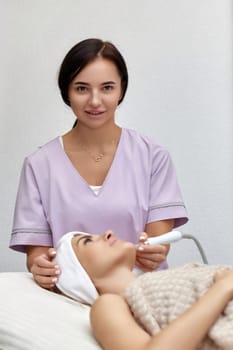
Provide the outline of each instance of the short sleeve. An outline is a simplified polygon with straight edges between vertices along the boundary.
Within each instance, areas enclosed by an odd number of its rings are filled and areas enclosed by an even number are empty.
[[[21,173],[15,207],[13,225],[12,233],[10,243],[10,248],[18,251],[25,252],[26,245],[45,246],[52,246],[52,237],[50,228],[44,211],[39,189],[33,169],[28,159],[25,159]]]
[[[167,150],[162,148],[153,154],[152,164],[151,181],[150,185],[149,208],[147,224],[156,221],[171,219],[175,219],[174,227],[180,226],[184,224],[188,221],[187,213],[178,183],[173,163],[169,154]]]

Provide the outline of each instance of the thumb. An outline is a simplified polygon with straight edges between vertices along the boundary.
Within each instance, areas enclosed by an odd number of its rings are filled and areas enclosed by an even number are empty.
[[[49,248],[47,253],[47,257],[49,260],[53,259],[56,255],[56,250],[53,248]]]
[[[140,232],[138,236],[138,239],[139,243],[143,243],[147,240],[148,236],[146,232]]]

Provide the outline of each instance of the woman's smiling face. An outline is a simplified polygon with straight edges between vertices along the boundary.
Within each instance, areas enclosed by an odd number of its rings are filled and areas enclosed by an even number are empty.
[[[99,57],[85,66],[77,75],[70,84],[68,94],[70,105],[74,113],[80,122],[90,127],[97,127],[109,122],[114,122],[115,112],[122,95],[121,78],[115,65],[112,61]]]
[[[121,266],[129,266],[131,269],[134,265],[136,256],[136,250],[134,244],[129,242],[118,239],[115,234],[111,231],[107,231],[104,235],[92,235],[86,234],[80,235],[75,235],[72,239],[72,246],[77,257],[79,261],[89,275],[91,279],[99,278],[107,275],[117,268]]]

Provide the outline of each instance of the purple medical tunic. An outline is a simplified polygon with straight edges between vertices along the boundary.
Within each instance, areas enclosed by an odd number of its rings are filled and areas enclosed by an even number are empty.
[[[187,222],[187,213],[180,192],[172,162],[168,152],[160,145],[132,130],[122,128],[122,133],[114,159],[98,195],[96,195],[89,185],[80,175],[73,165],[64,151],[58,137],[49,142],[25,159],[23,167],[16,201],[12,234],[10,243],[10,247],[19,251],[25,251],[26,245],[55,246],[60,237],[66,232],[75,230],[100,234],[111,228],[120,238],[133,242],[137,242],[139,232],[143,231],[147,223],[167,219],[175,219],[175,228]]]

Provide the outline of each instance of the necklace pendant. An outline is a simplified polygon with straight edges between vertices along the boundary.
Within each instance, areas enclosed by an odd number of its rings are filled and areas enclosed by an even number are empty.
[[[100,162],[102,159],[104,155],[103,153],[99,153],[101,154],[97,154],[95,157],[95,161],[97,162]]]

